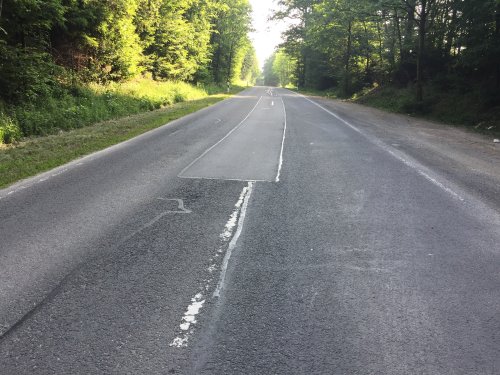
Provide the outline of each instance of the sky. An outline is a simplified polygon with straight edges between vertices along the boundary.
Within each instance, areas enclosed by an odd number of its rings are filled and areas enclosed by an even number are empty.
[[[282,42],[281,33],[286,29],[286,25],[284,22],[270,21],[267,20],[271,13],[271,9],[276,7],[274,0],[250,0],[253,10],[253,26],[255,31],[250,35],[255,47],[260,66],[263,66],[265,59],[269,57],[273,52],[278,44]]]

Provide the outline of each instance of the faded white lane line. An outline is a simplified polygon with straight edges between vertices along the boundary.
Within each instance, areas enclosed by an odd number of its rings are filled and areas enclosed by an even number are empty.
[[[176,347],[180,348],[182,347],[186,347],[188,343],[190,335],[193,331],[189,328],[197,323],[196,318],[203,306],[205,302],[201,293],[199,293],[191,299],[191,303],[188,307],[182,319],[180,326],[181,331],[186,332],[178,336],[170,343],[170,347]]]
[[[211,298],[219,297],[224,284],[229,260],[240,235],[242,230],[248,204],[252,191],[254,183],[250,181],[247,186],[243,189],[225,226],[221,234],[219,235],[221,242],[216,254],[212,257],[210,266],[207,269],[208,275],[203,282],[204,285],[192,299],[183,316],[179,328],[178,335],[171,341],[170,346],[180,348],[188,346],[189,339],[194,332],[194,326],[197,322],[196,317],[201,311],[206,301],[205,295],[209,294],[210,285],[213,280],[212,275],[217,269],[217,260],[227,247],[226,253],[221,266],[221,270],[218,284]]]
[[[387,146],[381,142],[370,137],[349,122],[312,100],[301,94],[295,94],[305,99],[323,110],[361,135],[373,144],[374,144],[381,148],[388,153],[407,166],[415,170],[419,174],[430,182],[449,194],[453,197],[463,202],[465,199],[453,190],[437,180],[437,178],[432,177],[429,173],[424,170],[425,168],[415,161],[410,161],[408,157],[396,150],[392,150]]]
[[[252,193],[254,182],[249,182],[247,187],[243,189],[242,194],[236,206],[235,212],[240,210],[238,219],[236,232],[232,238],[230,242],[223,261],[221,269],[221,273],[219,278],[219,282],[213,294],[214,297],[219,297],[220,293],[224,286],[229,260],[232,254],[233,249],[235,248],[243,227],[249,200]],[[228,221],[229,226],[231,221]]]
[[[280,156],[279,160],[277,176],[276,177],[275,182],[279,182],[280,180],[281,173],[283,162],[283,157],[285,140],[286,136],[287,124],[287,116],[285,107],[283,97],[281,97],[282,107],[283,105],[284,117],[284,126],[282,142],[281,147]]]
[[[202,158],[209,152],[222,142],[227,138],[234,132],[241,127],[255,110],[259,104],[263,97],[261,95],[253,108],[252,109],[241,122],[232,129],[221,139],[216,143],[206,150],[199,156],[196,158],[183,169],[178,175],[178,177],[183,178],[182,175],[187,170]]]

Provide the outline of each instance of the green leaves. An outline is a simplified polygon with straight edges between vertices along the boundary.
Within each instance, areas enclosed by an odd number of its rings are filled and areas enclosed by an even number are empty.
[[[280,9],[274,14],[274,19],[291,19],[295,21],[285,33],[284,50],[297,60],[296,72],[299,85],[315,88],[333,86],[342,94],[349,96],[355,92],[377,84],[392,82],[402,85],[410,85],[416,82],[420,85],[425,81],[467,81],[468,86],[480,81],[491,88],[500,85],[499,50],[500,7],[497,0],[279,0]]]
[[[2,0],[2,12],[0,18],[0,82],[2,86],[0,97],[8,102],[33,101],[52,92],[58,85],[73,84],[78,80],[103,83],[130,79],[142,73],[150,73],[154,79],[191,81],[202,79],[206,81],[225,82],[225,80],[254,79],[256,62],[252,60],[251,47],[247,34],[251,28],[249,0],[108,0]],[[69,73],[63,73],[61,66]]]
[[[215,83],[236,82],[239,78],[240,74],[245,52],[251,43],[247,35],[251,30],[251,8],[248,0],[216,0],[217,10],[213,20],[214,28],[211,37],[212,51],[212,59],[210,68]]]

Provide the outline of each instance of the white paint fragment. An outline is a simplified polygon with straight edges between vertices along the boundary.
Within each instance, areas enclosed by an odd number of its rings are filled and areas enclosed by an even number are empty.
[[[172,342],[170,345],[172,347],[176,347],[180,348],[183,347],[187,347],[188,337],[186,336],[184,337],[176,337]]]
[[[213,273],[217,268],[218,267],[214,264],[213,264],[208,267],[208,271],[209,273]]]
[[[231,237],[235,228],[239,214],[240,214],[241,206],[247,193],[249,189],[247,185],[243,190],[236,204],[235,203],[235,208],[224,228],[224,231],[220,235],[221,240],[227,242]],[[223,252],[222,246],[219,250],[219,252]]]
[[[183,317],[182,321],[180,325],[180,330],[184,332],[184,333],[176,337],[170,344],[171,347],[183,347],[187,346],[189,339],[190,334],[192,333],[191,326],[197,323],[196,317],[199,313],[204,305],[205,301],[202,293],[198,293],[196,296],[191,299],[191,303],[188,307]]]

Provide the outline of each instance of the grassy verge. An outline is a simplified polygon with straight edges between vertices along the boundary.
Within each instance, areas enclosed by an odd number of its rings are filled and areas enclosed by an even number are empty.
[[[172,104],[163,108],[122,118],[102,122],[92,125],[48,136],[27,138],[15,145],[0,145],[0,187],[4,187],[21,179],[46,171],[80,157],[132,138],[147,131],[216,103],[241,90],[241,87],[234,87],[230,94],[216,94],[203,98]]]
[[[460,126],[478,132],[497,137],[500,133],[500,108],[494,95],[488,97],[478,89],[461,92],[454,90],[444,90],[431,85],[425,88],[425,98],[422,106],[418,106],[415,102],[415,91],[414,87],[400,88],[389,86],[378,87],[355,94],[350,101],[395,113],[406,114],[451,125]],[[336,98],[335,91],[328,91],[300,90],[302,94]]]
[[[206,87],[198,87],[182,82],[159,82],[146,78],[139,78],[126,82],[103,85],[93,84],[55,87],[53,92],[32,101],[19,104],[4,105],[4,111],[0,105],[0,112],[4,112],[3,121],[0,121],[0,128],[6,128],[5,123],[6,114],[19,128],[22,136],[43,135],[48,135],[63,131],[80,128],[99,122],[152,110],[184,101],[201,99],[212,93]]]
[[[442,90],[429,84],[424,90],[425,95],[423,105],[418,107],[415,102],[415,93],[413,87],[403,88],[397,88],[389,86],[376,88],[354,98],[355,102],[392,112],[412,115],[443,123],[464,127],[470,130],[493,136],[500,135],[500,107],[498,103],[498,94],[489,96],[479,89],[472,89],[462,92],[458,92],[454,90]]]

